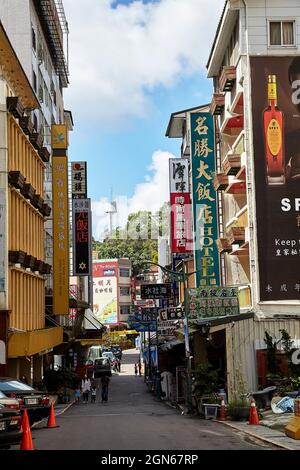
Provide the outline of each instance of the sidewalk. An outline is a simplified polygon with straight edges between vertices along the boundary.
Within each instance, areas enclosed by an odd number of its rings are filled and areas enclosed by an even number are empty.
[[[283,433],[279,431],[269,428],[263,425],[250,425],[246,422],[220,421],[214,420],[222,425],[225,425],[242,432],[251,436],[279,447],[288,450],[300,450],[300,440],[295,440],[288,437]]]

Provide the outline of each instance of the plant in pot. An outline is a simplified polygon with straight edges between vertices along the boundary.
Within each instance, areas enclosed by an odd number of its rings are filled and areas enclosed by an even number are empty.
[[[219,381],[219,375],[217,370],[215,370],[209,362],[200,364],[194,369],[193,373],[193,377],[192,392],[194,400],[194,404],[199,414],[202,415],[204,411],[203,407],[203,403],[212,404],[218,404],[218,399],[215,393],[218,389]]]
[[[235,372],[235,378],[236,390],[233,391],[231,395],[232,397],[227,406],[227,413],[232,419],[237,421],[244,420],[248,419],[249,415],[250,404],[248,396],[246,389],[246,385],[243,378],[240,368],[237,368]]]

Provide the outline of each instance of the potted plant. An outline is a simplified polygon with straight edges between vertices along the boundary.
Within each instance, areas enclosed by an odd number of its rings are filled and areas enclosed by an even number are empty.
[[[193,379],[192,390],[194,406],[196,407],[199,414],[203,415],[205,411],[203,405],[204,403],[209,404],[214,404],[218,407],[218,399],[215,393],[218,389],[219,381],[219,376],[218,371],[214,369],[210,363],[205,363],[197,365],[193,372]]]
[[[236,389],[231,394],[231,399],[228,404],[227,409],[227,414],[234,420],[243,420],[248,419],[249,415],[250,406],[250,402],[248,396],[245,383],[239,366],[235,371],[235,381]]]

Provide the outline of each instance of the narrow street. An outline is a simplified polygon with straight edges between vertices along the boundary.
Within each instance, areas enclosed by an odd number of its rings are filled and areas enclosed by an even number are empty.
[[[267,449],[264,445],[257,442],[253,442],[241,433],[235,432],[220,424],[193,417],[182,416],[178,411],[161,402],[156,401],[154,397],[147,391],[143,377],[134,377],[134,364],[138,358],[136,350],[124,351],[121,374],[113,374],[110,382],[109,399],[108,404],[101,404],[99,395],[95,404],[91,403],[71,406],[66,412],[56,418],[59,427],[55,429],[44,429],[44,422],[32,430],[35,449],[41,450],[144,450],[209,449],[213,450],[228,449]]]

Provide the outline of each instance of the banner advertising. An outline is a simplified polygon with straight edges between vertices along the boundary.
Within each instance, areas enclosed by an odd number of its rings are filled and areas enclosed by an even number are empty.
[[[228,287],[226,288],[200,288],[192,289],[194,288],[187,289],[188,306],[187,313],[189,320],[196,319],[236,315],[240,314],[238,296],[238,289]]]
[[[92,274],[91,257],[91,203],[90,199],[73,199],[72,203],[73,217],[73,276],[86,276]]]
[[[69,228],[68,205],[68,177],[67,173],[68,169],[66,156],[53,156],[52,168],[53,206],[52,210],[53,216],[53,313],[56,315],[65,315],[69,314]]]
[[[257,235],[260,291],[260,297],[261,301],[286,300],[299,300],[300,286],[300,273],[299,269],[300,253],[300,144],[300,57],[251,57],[251,64],[254,165],[255,174]]]
[[[171,216],[171,248],[173,253],[187,253],[192,251],[191,226],[191,204],[189,190],[189,168],[187,159],[171,158],[169,161],[169,176],[170,194]]]
[[[215,154],[214,123],[212,115],[208,112],[190,113],[191,145],[192,183],[193,207],[194,233],[194,252],[196,275],[196,286],[220,286],[220,279],[219,254],[216,243],[218,237],[217,214],[217,198],[213,183],[215,170]]]
[[[118,264],[117,262],[110,262],[106,261],[104,262],[93,262],[93,313],[96,319],[103,324],[116,324],[118,321],[118,298],[117,294]]]
[[[171,213],[171,245],[173,253],[187,253],[192,251],[192,242],[191,227],[192,223],[191,216],[191,202],[189,193],[170,193]]]
[[[71,174],[72,194],[72,198],[83,198],[83,199],[87,198],[87,162],[72,162],[71,167]]]
[[[173,320],[180,320],[184,318],[184,312],[182,307],[170,307],[168,308],[159,310],[159,319],[162,321]]]
[[[169,171],[170,189],[170,193],[189,193],[189,174],[188,161],[187,159],[171,158],[169,161]]]

